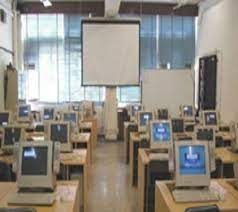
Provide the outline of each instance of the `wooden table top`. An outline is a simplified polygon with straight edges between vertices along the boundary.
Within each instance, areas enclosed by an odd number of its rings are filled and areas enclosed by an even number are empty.
[[[72,153],[62,153],[60,154],[60,158],[61,164],[66,165],[85,165],[87,162],[87,150],[85,149],[74,149]]]
[[[215,157],[221,159],[222,163],[224,164],[228,164],[233,163],[237,161],[238,161],[238,155],[237,153],[233,153],[229,148],[221,147],[217,148],[215,150]]]
[[[71,140],[74,144],[75,143],[86,143],[90,142],[91,133],[78,133],[77,135],[73,134],[72,133]]]
[[[156,189],[160,190],[161,197],[163,200],[168,210],[169,211],[184,212],[186,208],[192,207],[196,207],[208,205],[212,205],[216,204],[220,209],[222,211],[238,211],[238,191],[230,184],[224,179],[220,179],[216,180],[212,180],[212,182],[216,182],[226,191],[224,200],[215,201],[211,202],[207,202],[189,203],[176,203],[173,198],[172,192],[171,192],[176,182],[172,181],[156,181]]]
[[[78,204],[77,196],[77,192],[79,188],[79,182],[77,181],[59,181],[57,182],[56,193],[56,199],[55,203],[51,206],[29,206],[34,208],[39,212],[61,212],[59,211],[66,212],[71,212],[75,211],[76,204]],[[6,182],[2,183],[1,181],[0,186],[0,207],[18,207],[16,206],[9,206],[7,203],[9,196],[13,193],[17,191],[17,184],[13,182]]]

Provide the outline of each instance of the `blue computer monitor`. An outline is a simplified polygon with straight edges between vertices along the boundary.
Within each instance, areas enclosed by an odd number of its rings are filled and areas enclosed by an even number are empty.
[[[23,105],[19,106],[18,116],[21,117],[28,117],[30,113],[30,109],[28,105]]]
[[[181,176],[196,175],[206,175],[206,166],[205,147],[202,145],[191,146],[193,145],[189,146],[180,146],[179,149],[179,171]]]
[[[168,146],[172,145],[172,137],[171,122],[169,121],[160,121],[156,120],[158,121],[152,121],[150,125],[151,129],[150,136],[151,134],[150,139],[151,143],[150,144],[150,148],[157,148],[170,147]]]
[[[152,120],[152,113],[148,112],[144,112],[146,113],[141,113],[139,119],[140,117],[140,125],[143,126],[147,126],[145,125],[149,122],[148,121]]]
[[[43,115],[43,120],[45,121],[54,120],[54,108],[44,108]]]
[[[204,112],[204,116],[205,126],[216,126],[217,124],[217,113],[216,111],[213,111],[209,112]]]
[[[184,107],[183,105],[183,113],[184,117],[193,117],[194,116],[193,112],[193,108],[194,107],[190,106],[185,105]]]
[[[135,116],[137,112],[141,110],[141,105],[131,105],[131,116],[134,117]]]
[[[0,112],[0,126],[5,126],[9,125],[10,119],[10,112]]]

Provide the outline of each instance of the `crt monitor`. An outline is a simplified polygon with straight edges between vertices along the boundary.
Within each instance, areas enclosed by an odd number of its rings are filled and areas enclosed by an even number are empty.
[[[153,118],[153,113],[148,111],[139,111],[138,114],[138,128],[140,132],[143,132],[147,130],[147,124],[149,124],[149,123]]]
[[[174,118],[171,120],[172,124],[172,129],[173,133],[183,133],[184,131],[184,119],[182,118]]]
[[[217,111],[203,111],[203,122],[204,126],[217,126],[218,122],[218,115]]]
[[[172,142],[172,131],[171,122],[169,121],[161,121],[155,120],[157,121],[151,121],[150,124],[150,148],[152,149],[169,148],[173,145]]]
[[[44,108],[43,111],[43,120],[46,121],[53,121],[55,116],[54,112],[54,108]]]
[[[168,120],[169,119],[168,110],[169,109],[158,109],[157,112],[157,119],[160,120]]]
[[[0,126],[5,126],[9,125],[10,119],[10,112],[3,111],[1,112],[0,113]]]
[[[29,121],[31,110],[31,109],[30,105],[19,105],[18,108],[18,119],[21,121]]]
[[[185,142],[179,142],[175,143],[175,151],[176,177],[175,175],[176,183],[176,187],[208,187],[210,183],[210,178],[209,159],[208,146],[207,142],[191,141],[187,141]]]
[[[3,149],[8,148],[13,148],[15,143],[16,143],[20,142],[23,137],[23,129],[21,127],[13,126],[6,126],[8,127],[4,127],[3,132],[2,147]]]
[[[182,116],[182,117],[186,119],[190,119],[194,120],[194,110],[193,106],[189,105],[182,105],[181,108],[182,112],[181,110]]]
[[[70,123],[68,122],[53,122],[49,124],[49,132],[48,130],[49,135],[49,139],[52,141],[56,142],[56,141],[61,143],[61,151],[66,151],[64,152],[71,151],[70,134]]]
[[[135,117],[138,111],[141,111],[141,107],[142,109],[141,105],[131,105],[130,108],[131,109],[130,113],[131,117]]]
[[[72,122],[76,124],[77,124],[78,121],[77,114],[76,112],[64,112],[63,115],[63,121],[66,122]]]
[[[43,142],[36,141],[32,142],[24,142],[20,144],[19,148],[18,161],[19,159],[18,170],[19,173],[17,182],[19,188],[49,188],[54,190],[55,184],[55,177],[53,173],[53,143],[48,141]]]

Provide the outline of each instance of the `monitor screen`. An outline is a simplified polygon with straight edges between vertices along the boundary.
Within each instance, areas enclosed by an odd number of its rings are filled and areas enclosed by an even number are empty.
[[[24,175],[32,175],[36,176],[38,175],[42,175],[46,176],[47,174],[48,153],[48,147],[46,146],[40,147],[23,147],[22,155],[22,159],[21,174]]]
[[[214,137],[214,133],[213,129],[198,129],[197,134],[197,140],[200,140],[213,141]]]
[[[206,175],[206,171],[205,146],[201,145],[195,145],[193,146],[180,146],[179,149],[179,168],[180,174],[181,176],[196,175]]]
[[[172,119],[172,129],[174,133],[183,133],[184,131],[184,120],[182,119]]]
[[[68,141],[68,125],[66,124],[51,124],[50,129],[51,129],[50,134],[50,140],[55,141],[57,141],[61,143],[67,143]]]
[[[151,120],[152,120],[152,113],[150,112],[144,112],[146,113],[141,113],[140,116],[140,125],[142,126],[146,126],[147,122]]]
[[[171,133],[170,124],[168,123],[153,123],[153,141],[156,142],[169,142],[171,139]]]
[[[73,111],[80,111],[80,106],[78,105],[73,105],[72,108]]]
[[[25,105],[23,106],[19,106],[19,115],[18,113],[19,117],[28,117],[30,112],[29,110],[29,106]]]
[[[74,113],[64,113],[63,120],[66,121],[71,121],[76,123],[77,121],[77,115]]]
[[[205,125],[217,125],[217,121],[216,112],[205,112],[204,117],[205,115]]]
[[[54,120],[54,109],[52,108],[49,109],[49,108],[46,109],[45,107],[43,116],[44,120]]]
[[[183,108],[183,112],[184,116],[189,117],[193,117],[193,107],[191,106],[184,106]]]
[[[141,106],[139,105],[132,105],[131,108],[132,112],[131,110],[131,116],[135,117],[134,116],[137,114],[135,113],[141,110]]]
[[[21,128],[9,127],[11,128],[5,128],[4,131],[4,144],[7,145],[13,145],[16,143],[14,142],[19,142],[21,138]]]
[[[1,112],[0,115],[0,126],[5,126],[9,124],[9,113],[5,112]]]
[[[166,109],[159,109],[158,112],[158,119],[161,120],[168,120],[168,110]]]

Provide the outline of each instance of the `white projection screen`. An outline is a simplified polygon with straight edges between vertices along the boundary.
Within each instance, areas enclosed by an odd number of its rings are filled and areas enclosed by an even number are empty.
[[[135,86],[139,85],[140,79],[140,20],[119,20],[91,19],[82,20],[82,86]]]

